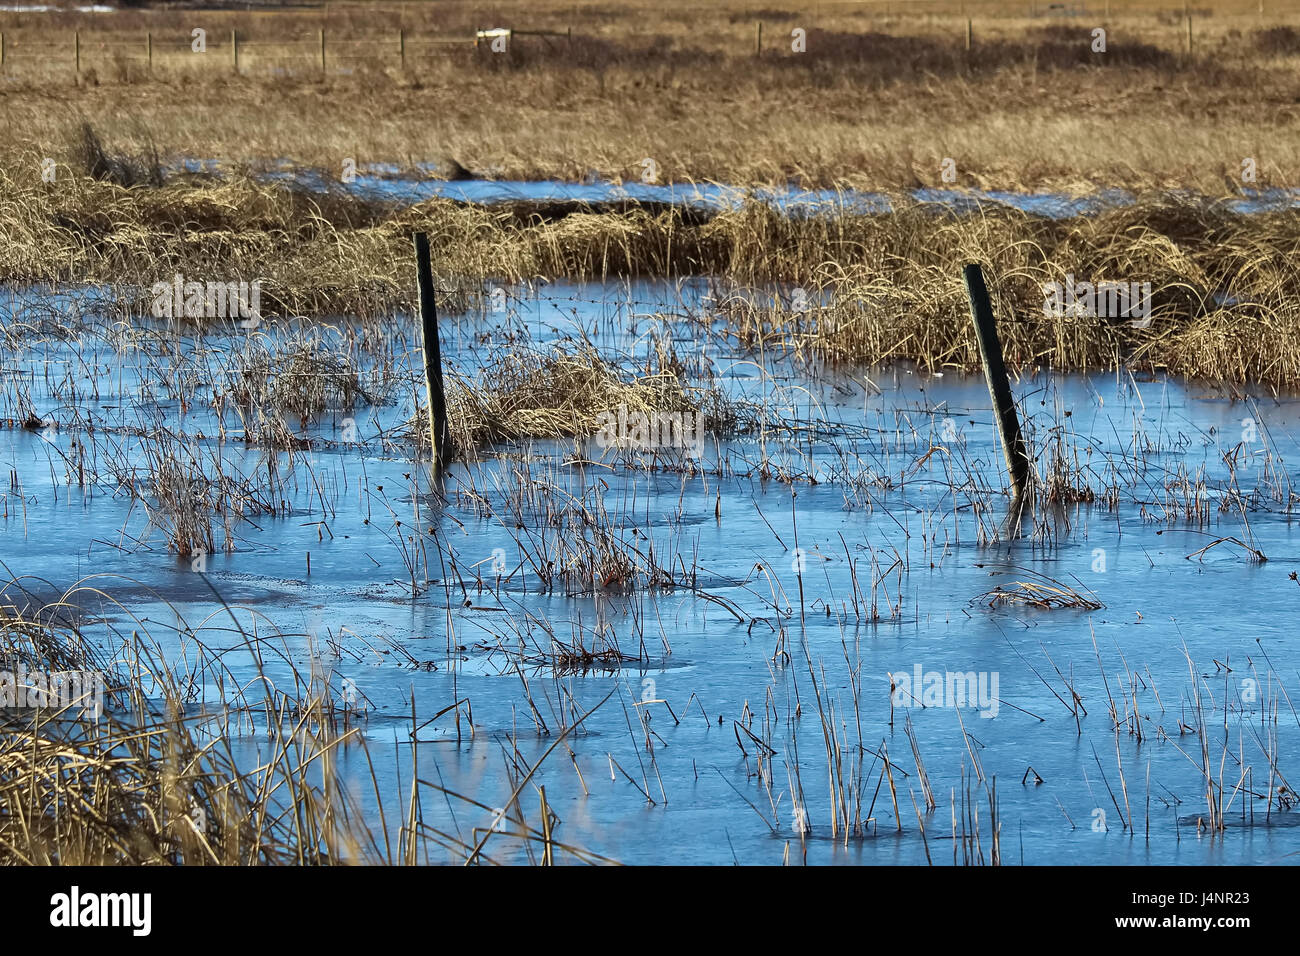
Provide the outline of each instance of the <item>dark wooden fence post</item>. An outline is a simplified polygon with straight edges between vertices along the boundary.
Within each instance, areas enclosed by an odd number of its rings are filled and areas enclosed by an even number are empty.
[[[964,276],[982,364],[993,403],[995,420],[998,427],[1005,459],[1011,479],[1014,498],[1020,499],[1030,484],[1032,469],[1019,424],[1014,400],[1009,383],[991,304],[981,268],[978,264],[966,264],[964,268]]]
[[[429,411],[431,441],[433,452],[433,469],[435,473],[444,469],[451,451],[451,445],[441,364],[437,314],[428,239],[426,233],[418,232],[413,235],[417,264],[417,275],[426,384],[426,394]]]

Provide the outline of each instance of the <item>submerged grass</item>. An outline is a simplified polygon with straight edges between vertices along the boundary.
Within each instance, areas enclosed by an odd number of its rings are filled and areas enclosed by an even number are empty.
[[[25,865],[322,864],[365,859],[375,847],[346,834],[350,800],[328,771],[332,750],[351,734],[334,734],[327,703],[318,697],[292,707],[286,694],[269,694],[265,701],[275,756],[258,770],[239,769],[228,735],[212,733],[211,718],[190,706],[193,674],[163,665],[154,648],[135,635],[110,658],[93,652],[74,602],[100,595],[94,587],[44,607],[8,608],[0,626],[0,657],[9,668],[21,660],[29,671],[67,672],[70,664],[103,682],[103,711],[99,716],[52,705],[6,710],[0,752],[0,862]],[[224,668],[216,658],[206,664],[219,674]]]
[[[1017,581],[997,586],[977,599],[991,607],[1016,605],[1045,610],[1061,609],[1100,610],[1106,606],[1093,595],[1086,595],[1064,583],[1038,574],[1039,580]]]
[[[229,668],[229,650],[209,650],[187,629],[188,653],[169,663],[148,634],[147,624],[103,590],[104,582],[88,579],[48,604],[27,600],[0,608],[0,669],[40,688],[36,673],[65,674],[72,670],[95,675],[103,689],[101,714],[59,705],[50,697],[0,711],[0,865],[309,865],[426,863],[448,851],[452,862],[497,862],[484,847],[489,841],[544,845],[546,863],[561,853],[586,862],[611,862],[553,839],[551,813],[540,828],[527,824],[516,791],[504,808],[494,808],[440,786],[423,783],[395,800],[411,799],[409,815],[390,824],[379,783],[369,762],[372,808],[364,808],[359,789],[342,780],[339,765],[345,750],[366,747],[358,722],[367,707],[354,693],[331,686],[329,671],[300,672],[293,664],[286,643],[239,622],[235,609],[226,608],[256,661],[257,675],[237,677]],[[420,806],[433,794],[440,803],[455,799],[467,815],[478,809],[492,813],[492,824],[467,836],[442,830],[424,819]],[[266,738],[255,759],[238,749],[241,733]],[[78,607],[86,602],[100,605],[110,616],[92,623]],[[109,633],[112,652],[97,651],[91,628]],[[28,582],[12,581],[1,592],[29,597]],[[107,622],[116,618],[128,621],[129,636]],[[512,826],[499,825],[508,810]]]

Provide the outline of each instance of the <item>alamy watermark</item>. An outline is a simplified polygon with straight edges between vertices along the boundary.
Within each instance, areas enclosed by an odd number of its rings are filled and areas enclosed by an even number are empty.
[[[914,665],[911,672],[901,671],[889,673],[892,699],[895,706],[908,706],[916,702],[925,707],[973,707],[978,709],[982,718],[995,718],[1000,710],[999,691],[1000,677],[998,672],[980,672],[924,671],[920,663]]]
[[[31,670],[19,662],[16,671],[0,670],[0,710],[34,708],[47,709],[62,712],[67,716],[86,716],[97,719],[103,714],[104,678],[102,673],[94,671],[76,671],[46,672]]]
[[[79,885],[72,885],[68,893],[57,893],[51,896],[49,923],[54,928],[75,928],[84,927],[107,928],[115,927],[130,928],[134,937],[149,936],[151,931],[152,895],[147,892],[81,892]]]
[[[702,454],[705,434],[704,415],[699,411],[692,412],[630,411],[625,403],[621,403],[616,410],[605,410],[597,414],[599,429],[595,437],[597,444],[603,448],[613,447],[622,449],[649,450],[664,448],[681,448],[691,457],[698,458]]]
[[[241,320],[241,325],[247,328],[256,328],[261,318],[261,280],[224,282],[214,281],[186,281],[182,275],[176,274],[171,282],[161,281],[152,286],[152,315],[156,318],[221,318]]]
[[[1072,274],[1066,274],[1064,283],[1056,282],[1045,283],[1042,288],[1044,294],[1043,313],[1048,316],[1090,316],[1102,318],[1130,319],[1130,325],[1137,328],[1145,328],[1151,324],[1151,282],[1076,282]]]

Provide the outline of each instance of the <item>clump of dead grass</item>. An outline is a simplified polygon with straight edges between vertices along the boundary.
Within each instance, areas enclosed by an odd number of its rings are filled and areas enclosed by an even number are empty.
[[[999,585],[976,599],[990,607],[1015,605],[1043,610],[1072,609],[1087,610],[1100,610],[1106,606],[1093,595],[1086,595],[1064,583],[1040,575],[1038,580],[1015,581],[1008,584]]]
[[[338,742],[326,703],[317,696],[298,709],[295,724],[286,694],[268,694],[264,702],[276,756],[256,773],[239,767],[228,739],[213,735],[207,717],[186,704],[194,692],[190,674],[163,666],[154,648],[137,634],[125,638],[112,658],[95,652],[76,607],[79,600],[108,597],[93,586],[67,593],[53,605],[7,606],[0,614],[0,658],[9,666],[21,659],[29,670],[94,672],[102,686],[102,713],[30,706],[0,713],[0,862],[9,865],[187,865],[324,864],[366,859],[372,848],[357,832],[348,833],[351,807],[327,766],[323,781],[318,771]],[[248,698],[225,702],[238,709],[251,703]],[[204,665],[214,671],[224,670],[218,658]]]
[[[373,399],[364,386],[361,373],[353,357],[328,347],[318,330],[279,341],[262,336],[250,337],[232,359],[226,394],[233,401],[256,411],[259,417],[295,415],[304,421],[326,410],[349,411],[360,402],[373,403]]]
[[[454,447],[469,455],[486,445],[526,439],[584,438],[598,433],[601,415],[625,406],[629,412],[690,413],[703,415],[706,429],[712,434],[749,427],[758,410],[725,399],[715,387],[688,386],[674,369],[666,367],[638,374],[625,371],[586,342],[541,351],[513,348],[490,357],[477,381],[453,370],[446,379],[448,415]],[[422,408],[411,421],[407,433],[422,445],[429,445],[426,413]]]

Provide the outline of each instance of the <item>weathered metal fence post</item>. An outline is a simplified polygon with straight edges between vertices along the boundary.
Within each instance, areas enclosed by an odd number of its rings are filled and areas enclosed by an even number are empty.
[[[1029,486],[1032,472],[1005,366],[992,308],[981,268],[978,264],[966,264],[964,268],[964,277],[981,360],[993,404],[996,423],[998,427],[1005,459],[1011,479],[1014,498],[1020,499]]]
[[[417,264],[417,275],[426,384],[426,396],[429,410],[431,443],[433,451],[433,469],[436,474],[444,468],[451,450],[451,445],[441,364],[436,305],[428,239],[426,233],[418,232],[413,235]]]

